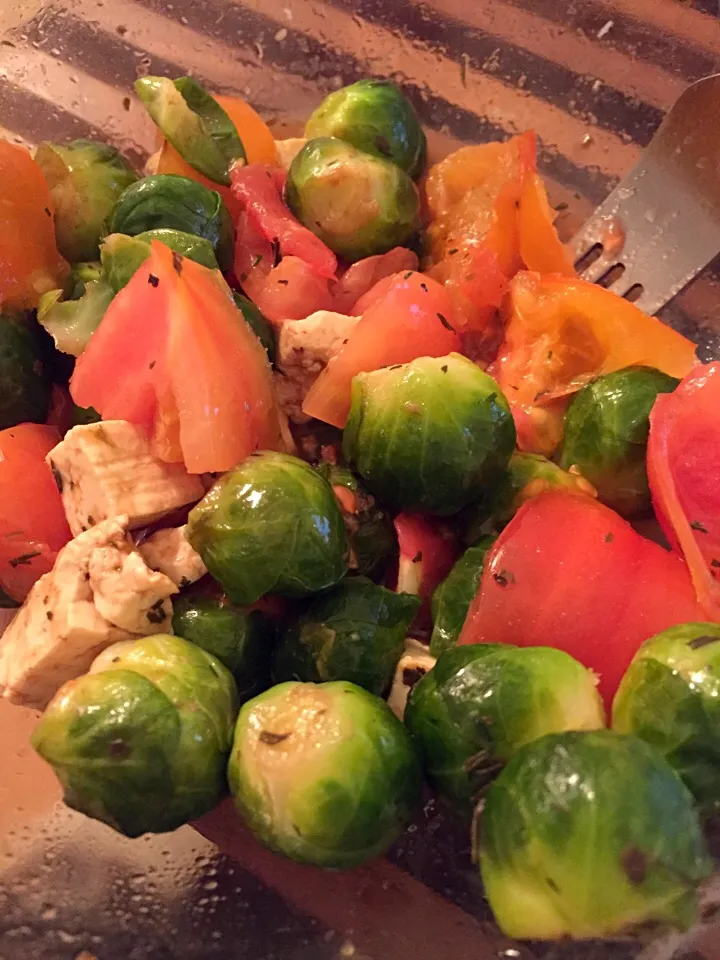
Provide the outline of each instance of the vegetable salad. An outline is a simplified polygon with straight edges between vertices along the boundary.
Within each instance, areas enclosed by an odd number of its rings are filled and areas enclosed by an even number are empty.
[[[521,938],[603,937],[690,926],[712,864],[703,835],[704,820],[720,809],[720,418],[720,363],[700,365],[691,342],[624,299],[579,278],[556,231],[530,131],[504,142],[465,146],[429,167],[424,129],[401,89],[386,80],[365,80],[329,94],[307,121],[303,137],[279,142],[248,103],[208,92],[193,78],[137,80],[137,93],[158,129],[158,151],[141,172],[109,145],[87,141],[41,144],[34,153],[0,141],[0,601],[16,611],[0,642],[0,693],[41,713],[31,741],[62,782],[66,804],[128,836],[171,830],[212,810],[227,793],[257,840],[283,856],[321,868],[348,869],[382,855],[411,822],[425,782],[467,827],[488,900],[504,933]]]

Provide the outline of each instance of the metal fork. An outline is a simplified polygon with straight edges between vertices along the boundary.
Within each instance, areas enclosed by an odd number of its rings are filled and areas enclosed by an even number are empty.
[[[585,279],[602,284],[633,301],[647,313],[654,314],[692,280],[720,251],[720,73],[700,80],[687,88],[673,105],[634,169],[621,182],[585,224],[570,244],[578,271]]]

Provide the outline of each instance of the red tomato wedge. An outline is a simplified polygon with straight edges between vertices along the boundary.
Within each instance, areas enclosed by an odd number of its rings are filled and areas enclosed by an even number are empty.
[[[271,167],[258,164],[250,164],[232,169],[231,176],[233,195],[241,204],[253,226],[265,239],[278,245],[280,254],[284,256],[296,256],[308,263],[321,277],[334,278],[337,268],[337,259],[334,253],[317,237],[297,220],[283,201],[276,177],[277,171]]]
[[[151,256],[116,297],[75,368],[70,387],[74,401],[82,406],[92,406],[106,419],[126,419],[147,429],[156,455],[168,462],[183,462],[191,473],[226,471],[258,448],[275,449],[281,444],[269,364],[264,350],[233,303],[218,274],[172,253],[165,245],[153,241]]]
[[[0,306],[21,309],[30,309],[36,307],[42,294],[59,286],[68,268],[57,251],[53,215],[54,207],[49,189],[40,168],[26,149],[0,139]]]
[[[22,601],[38,578],[52,569],[58,551],[71,538],[58,489],[45,457],[60,440],[60,434],[55,427],[26,423],[0,432],[0,490],[2,494],[0,508],[0,588],[14,600]]]
[[[430,602],[435,590],[449,572],[459,555],[458,545],[456,540],[444,525],[425,517],[412,514],[399,514],[394,521],[399,547],[399,560],[396,592],[410,593],[421,597],[422,603],[414,622],[415,629],[429,632],[432,628]]]
[[[352,379],[359,373],[372,371],[388,365],[405,363],[422,356],[439,357],[460,349],[460,341],[455,329],[451,302],[447,291],[430,277],[411,271],[404,274],[397,274],[383,297],[375,301],[364,313],[339,355],[332,359],[308,392],[303,407],[304,413],[338,427],[345,425],[349,412]]]
[[[253,281],[252,286],[245,288],[248,295],[273,325],[280,326],[284,320],[304,319],[319,310],[333,310],[335,306],[329,281],[315,272],[304,260],[293,256],[283,257],[277,266],[271,269],[263,281],[259,282]]]
[[[522,261],[527,269],[545,274],[558,274],[570,277],[576,276],[572,260],[567,250],[560,240],[553,222],[553,215],[542,180],[536,173],[532,172],[525,177],[521,190],[518,212],[519,250]]]
[[[690,569],[697,596],[707,617],[713,620],[720,620],[720,472],[720,362],[694,368],[673,393],[659,395],[652,410],[647,456],[648,473],[656,515],[671,543],[681,550]]]
[[[688,569],[680,558],[636,533],[626,521],[591,497],[564,491],[550,491],[526,502],[498,538],[487,558],[480,587],[471,605],[459,643],[506,643],[521,646],[548,646],[566,651],[600,676],[599,689],[608,706],[629,663],[642,641],[673,625],[705,619],[695,597]]]
[[[525,407],[572,393],[596,377],[631,365],[644,364],[679,378],[688,373],[695,360],[695,345],[671,328],[610,291],[583,280],[552,276],[542,277],[538,273],[520,272],[513,279],[510,289],[510,313],[503,342],[493,373],[510,401]]]
[[[414,252],[403,247],[396,247],[386,253],[365,258],[351,265],[336,284],[333,290],[336,312],[351,315],[358,301],[382,280],[400,272],[415,271],[419,268],[418,257]]]

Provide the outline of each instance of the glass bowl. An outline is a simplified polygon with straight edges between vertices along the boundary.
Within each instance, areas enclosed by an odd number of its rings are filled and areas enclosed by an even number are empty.
[[[365,76],[387,76],[401,83],[427,124],[432,155],[438,157],[464,143],[498,139],[532,126],[541,140],[540,162],[563,235],[568,237],[634,163],[683,85],[720,67],[720,25],[717,0],[429,0],[202,0],[0,0],[0,134],[21,142],[86,136],[110,140],[140,165],[154,149],[156,132],[132,93],[132,82],[142,74],[193,75],[217,92],[240,94],[270,118],[278,137],[292,135],[325,93]],[[466,832],[447,821],[432,799],[385,860],[344,874],[328,874],[282,860],[259,847],[225,806],[195,826],[132,842],[62,807],[54,775],[27,746],[34,714],[0,703],[0,960],[341,960],[470,960],[683,955],[720,960],[720,928],[712,924],[713,898],[697,931],[648,946],[636,942],[541,945],[509,943],[494,927],[476,871],[471,867]],[[661,314],[698,342],[704,357],[720,356],[720,300],[716,261]]]

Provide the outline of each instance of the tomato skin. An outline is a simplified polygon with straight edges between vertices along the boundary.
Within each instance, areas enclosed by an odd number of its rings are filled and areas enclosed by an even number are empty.
[[[460,349],[460,340],[454,328],[454,316],[449,295],[445,289],[430,277],[416,272],[398,273],[388,285],[385,294],[367,308],[339,355],[332,359],[308,392],[303,407],[305,413],[338,427],[345,425],[349,413],[352,378],[359,373],[372,371],[388,365],[405,363],[422,356],[439,357]]]
[[[659,320],[645,314],[633,304],[610,291],[578,278],[547,276],[521,271],[513,279],[510,286],[510,306],[504,341],[494,367],[494,375],[508,398],[521,406],[528,407],[570,394],[598,376],[636,364],[649,365],[678,378],[685,376],[695,361],[695,345]]]
[[[460,643],[508,643],[520,646],[550,646],[569,653],[599,676],[599,689],[608,706],[626,669],[642,641],[671,626],[703,619],[686,566],[680,558],[636,533],[626,521],[591,497],[566,491],[550,491],[526,502],[501,534],[487,557],[483,576],[460,637]]]
[[[337,312],[352,315],[359,301],[381,281],[400,272],[417,271],[419,267],[418,257],[414,252],[403,247],[396,247],[386,253],[365,258],[352,264],[338,281],[333,290],[334,308]]]
[[[54,207],[49,189],[39,165],[34,161],[26,149],[0,139],[0,306],[19,309],[31,309],[36,307],[42,294],[59,286],[68,268],[57,250],[53,217]]]
[[[335,304],[329,281],[315,272],[304,260],[293,256],[286,256],[272,269],[262,281],[253,280],[251,287],[244,287],[255,304],[274,326],[279,327],[286,320],[304,319],[319,310],[334,310]]]
[[[22,601],[38,578],[52,569],[57,553],[71,538],[58,489],[45,457],[60,440],[60,435],[55,427],[35,424],[22,424],[0,432],[0,587],[15,600]],[[28,558],[17,564],[17,557]]]
[[[528,270],[572,277],[576,275],[571,257],[559,238],[553,222],[552,212],[542,180],[536,173],[532,172],[525,177],[521,190],[518,213],[519,245],[520,255],[525,266]]]
[[[659,395],[650,414],[650,433],[647,451],[648,476],[656,515],[668,539],[675,548],[683,553],[690,570],[698,598],[708,619],[720,620],[720,487],[720,362],[696,366],[672,393]]]

